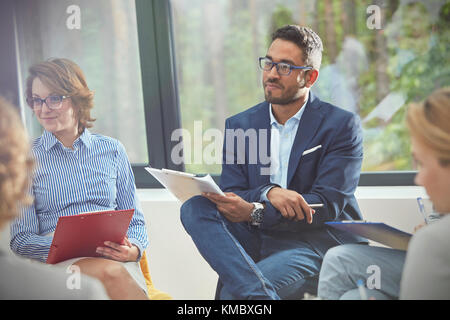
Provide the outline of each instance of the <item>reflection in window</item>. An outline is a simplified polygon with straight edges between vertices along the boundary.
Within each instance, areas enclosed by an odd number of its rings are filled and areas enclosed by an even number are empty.
[[[398,1],[379,0],[375,1],[335,0],[308,1],[304,0],[216,0],[171,0],[182,120],[183,127],[191,135],[192,151],[185,153],[191,156],[199,148],[205,149],[212,142],[196,137],[202,137],[196,131],[199,127],[204,131],[210,128],[223,129],[225,118],[251,107],[264,99],[261,81],[261,73],[257,65],[257,57],[264,56],[270,43],[270,34],[279,27],[286,24],[297,24],[309,26],[319,34],[324,44],[324,55],[318,81],[312,90],[323,100],[359,114],[362,120],[364,129],[364,171],[412,170],[409,137],[403,122],[407,103],[422,100],[436,88],[450,85],[450,61],[449,20],[450,4],[446,1]],[[187,171],[220,173],[220,164],[208,165],[192,158],[185,159]],[[366,12],[369,5],[376,5],[380,16],[374,17],[372,11]]]
[[[90,89],[95,92],[94,105],[92,116],[97,119],[91,131],[116,138],[123,143],[132,163],[147,163],[148,159],[142,91],[135,7],[134,1],[111,0],[17,0],[16,5],[16,20],[19,51],[21,83],[24,89],[28,68],[34,63],[54,57],[71,59],[79,65],[84,72]],[[37,138],[41,133],[41,128],[24,102],[21,106],[25,106],[27,128],[32,136]],[[78,8],[80,19],[76,16]]]

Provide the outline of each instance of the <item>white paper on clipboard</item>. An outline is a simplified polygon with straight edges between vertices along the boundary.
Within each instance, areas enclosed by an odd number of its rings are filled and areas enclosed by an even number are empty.
[[[205,176],[197,176],[193,174],[177,171],[165,169],[157,169],[149,167],[144,168],[151,174],[167,189],[177,198],[182,202],[183,202],[196,195],[200,195],[204,192],[216,193],[221,195],[225,195],[209,174]]]

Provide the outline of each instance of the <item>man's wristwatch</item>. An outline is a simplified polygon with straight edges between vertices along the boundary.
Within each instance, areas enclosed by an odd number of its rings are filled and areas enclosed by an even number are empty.
[[[258,226],[261,224],[264,216],[264,205],[261,203],[257,202],[253,202],[254,208],[250,215],[251,219],[251,225]]]

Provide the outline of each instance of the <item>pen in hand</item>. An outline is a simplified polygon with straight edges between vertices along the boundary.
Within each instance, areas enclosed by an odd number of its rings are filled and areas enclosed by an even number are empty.
[[[364,281],[360,279],[357,282],[357,284],[360,295],[361,300],[368,300],[367,294],[364,285]]]
[[[425,209],[422,198],[418,196],[417,201],[419,209],[419,211],[423,217],[426,224],[428,224],[427,217],[425,210]]]

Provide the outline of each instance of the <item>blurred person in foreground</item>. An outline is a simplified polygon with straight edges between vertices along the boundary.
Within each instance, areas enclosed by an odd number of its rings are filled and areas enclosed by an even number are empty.
[[[435,92],[422,104],[412,105],[408,111],[407,123],[412,139],[412,153],[419,167],[419,171],[415,178],[415,183],[424,187],[436,211],[441,214],[442,219],[419,230],[413,237],[409,245],[402,277],[400,289],[400,299],[450,299],[450,179],[450,87]]]
[[[367,296],[377,300],[388,299],[450,299],[450,254],[448,246],[450,241],[450,172],[450,88],[444,88],[436,91],[428,97],[424,103],[410,105],[407,114],[407,125],[411,135],[413,156],[419,167],[415,183],[424,186],[436,212],[427,217],[427,222],[417,226],[407,251],[374,246],[344,245],[330,249],[325,256],[320,274],[318,294],[321,299],[333,299],[352,300],[361,298],[356,281],[368,278],[367,268],[372,265],[380,267],[380,282],[378,288],[367,289]]]
[[[51,268],[15,256],[9,252],[2,251],[0,247],[0,299],[108,299],[105,290],[99,281],[87,276],[80,277],[76,280],[77,275],[70,273],[66,273],[64,269]],[[17,112],[10,104],[0,97],[0,229],[4,228],[17,214],[20,206],[29,205],[33,199],[26,193],[30,182],[30,174],[34,164],[30,154],[28,139]]]

